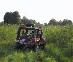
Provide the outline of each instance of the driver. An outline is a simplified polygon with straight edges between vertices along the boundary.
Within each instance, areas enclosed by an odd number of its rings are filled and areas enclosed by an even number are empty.
[[[25,34],[24,32],[24,36],[26,43],[28,40],[28,35],[29,37],[28,30],[26,30]]]
[[[21,24],[18,29],[17,34],[17,38],[15,39],[19,39],[20,35],[21,28],[22,29],[26,28],[25,27],[24,24]]]
[[[41,41],[42,39],[42,31],[40,26],[39,28],[39,35]]]

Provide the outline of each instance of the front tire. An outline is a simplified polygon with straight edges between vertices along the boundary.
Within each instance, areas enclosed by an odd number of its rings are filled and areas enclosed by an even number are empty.
[[[16,47],[14,48],[18,49],[22,49],[23,48],[23,44],[21,44],[17,42],[16,43]]]

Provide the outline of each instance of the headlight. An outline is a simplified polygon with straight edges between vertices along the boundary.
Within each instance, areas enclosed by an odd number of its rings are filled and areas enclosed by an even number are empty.
[[[39,41],[38,39],[37,41]]]

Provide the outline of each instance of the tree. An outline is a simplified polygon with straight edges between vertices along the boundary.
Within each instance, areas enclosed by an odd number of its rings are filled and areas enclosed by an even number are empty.
[[[60,20],[61,21],[57,22],[58,25],[62,25],[62,21]]]
[[[11,13],[13,12],[6,12],[4,16],[4,24],[15,24],[19,23],[20,19],[20,16],[18,11],[14,11],[16,12]]]
[[[21,20],[22,21],[20,22],[25,24],[29,22],[29,19],[24,16]]]
[[[11,22],[11,17],[12,13],[10,12],[11,13],[7,12],[6,12],[4,16],[4,24],[10,24]]]
[[[38,23],[34,20],[30,19],[29,21],[31,24],[35,24]]]
[[[34,20],[30,19],[30,20],[26,17],[25,16],[21,19],[21,23],[27,24],[27,23],[31,24],[35,24],[38,23]]]
[[[41,27],[41,26],[40,22],[39,22],[35,24],[37,27]]]
[[[72,21],[67,19],[64,19],[62,23],[62,25],[72,25]]]
[[[45,23],[43,24],[46,26],[49,24]]]
[[[49,25],[56,25],[57,23],[55,19],[51,19],[48,24]]]
[[[20,21],[20,16],[18,11],[14,11],[12,14],[12,24],[18,24]]]

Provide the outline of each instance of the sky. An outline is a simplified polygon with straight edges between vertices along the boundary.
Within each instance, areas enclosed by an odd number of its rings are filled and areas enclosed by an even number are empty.
[[[58,21],[61,20],[65,19],[69,19],[73,21],[73,0],[0,0],[0,22],[3,21],[4,16],[6,12],[11,12],[18,11],[22,19],[23,16],[25,16],[29,19],[32,19],[38,21],[36,22],[44,23],[48,23],[50,19],[54,18],[55,19]]]

